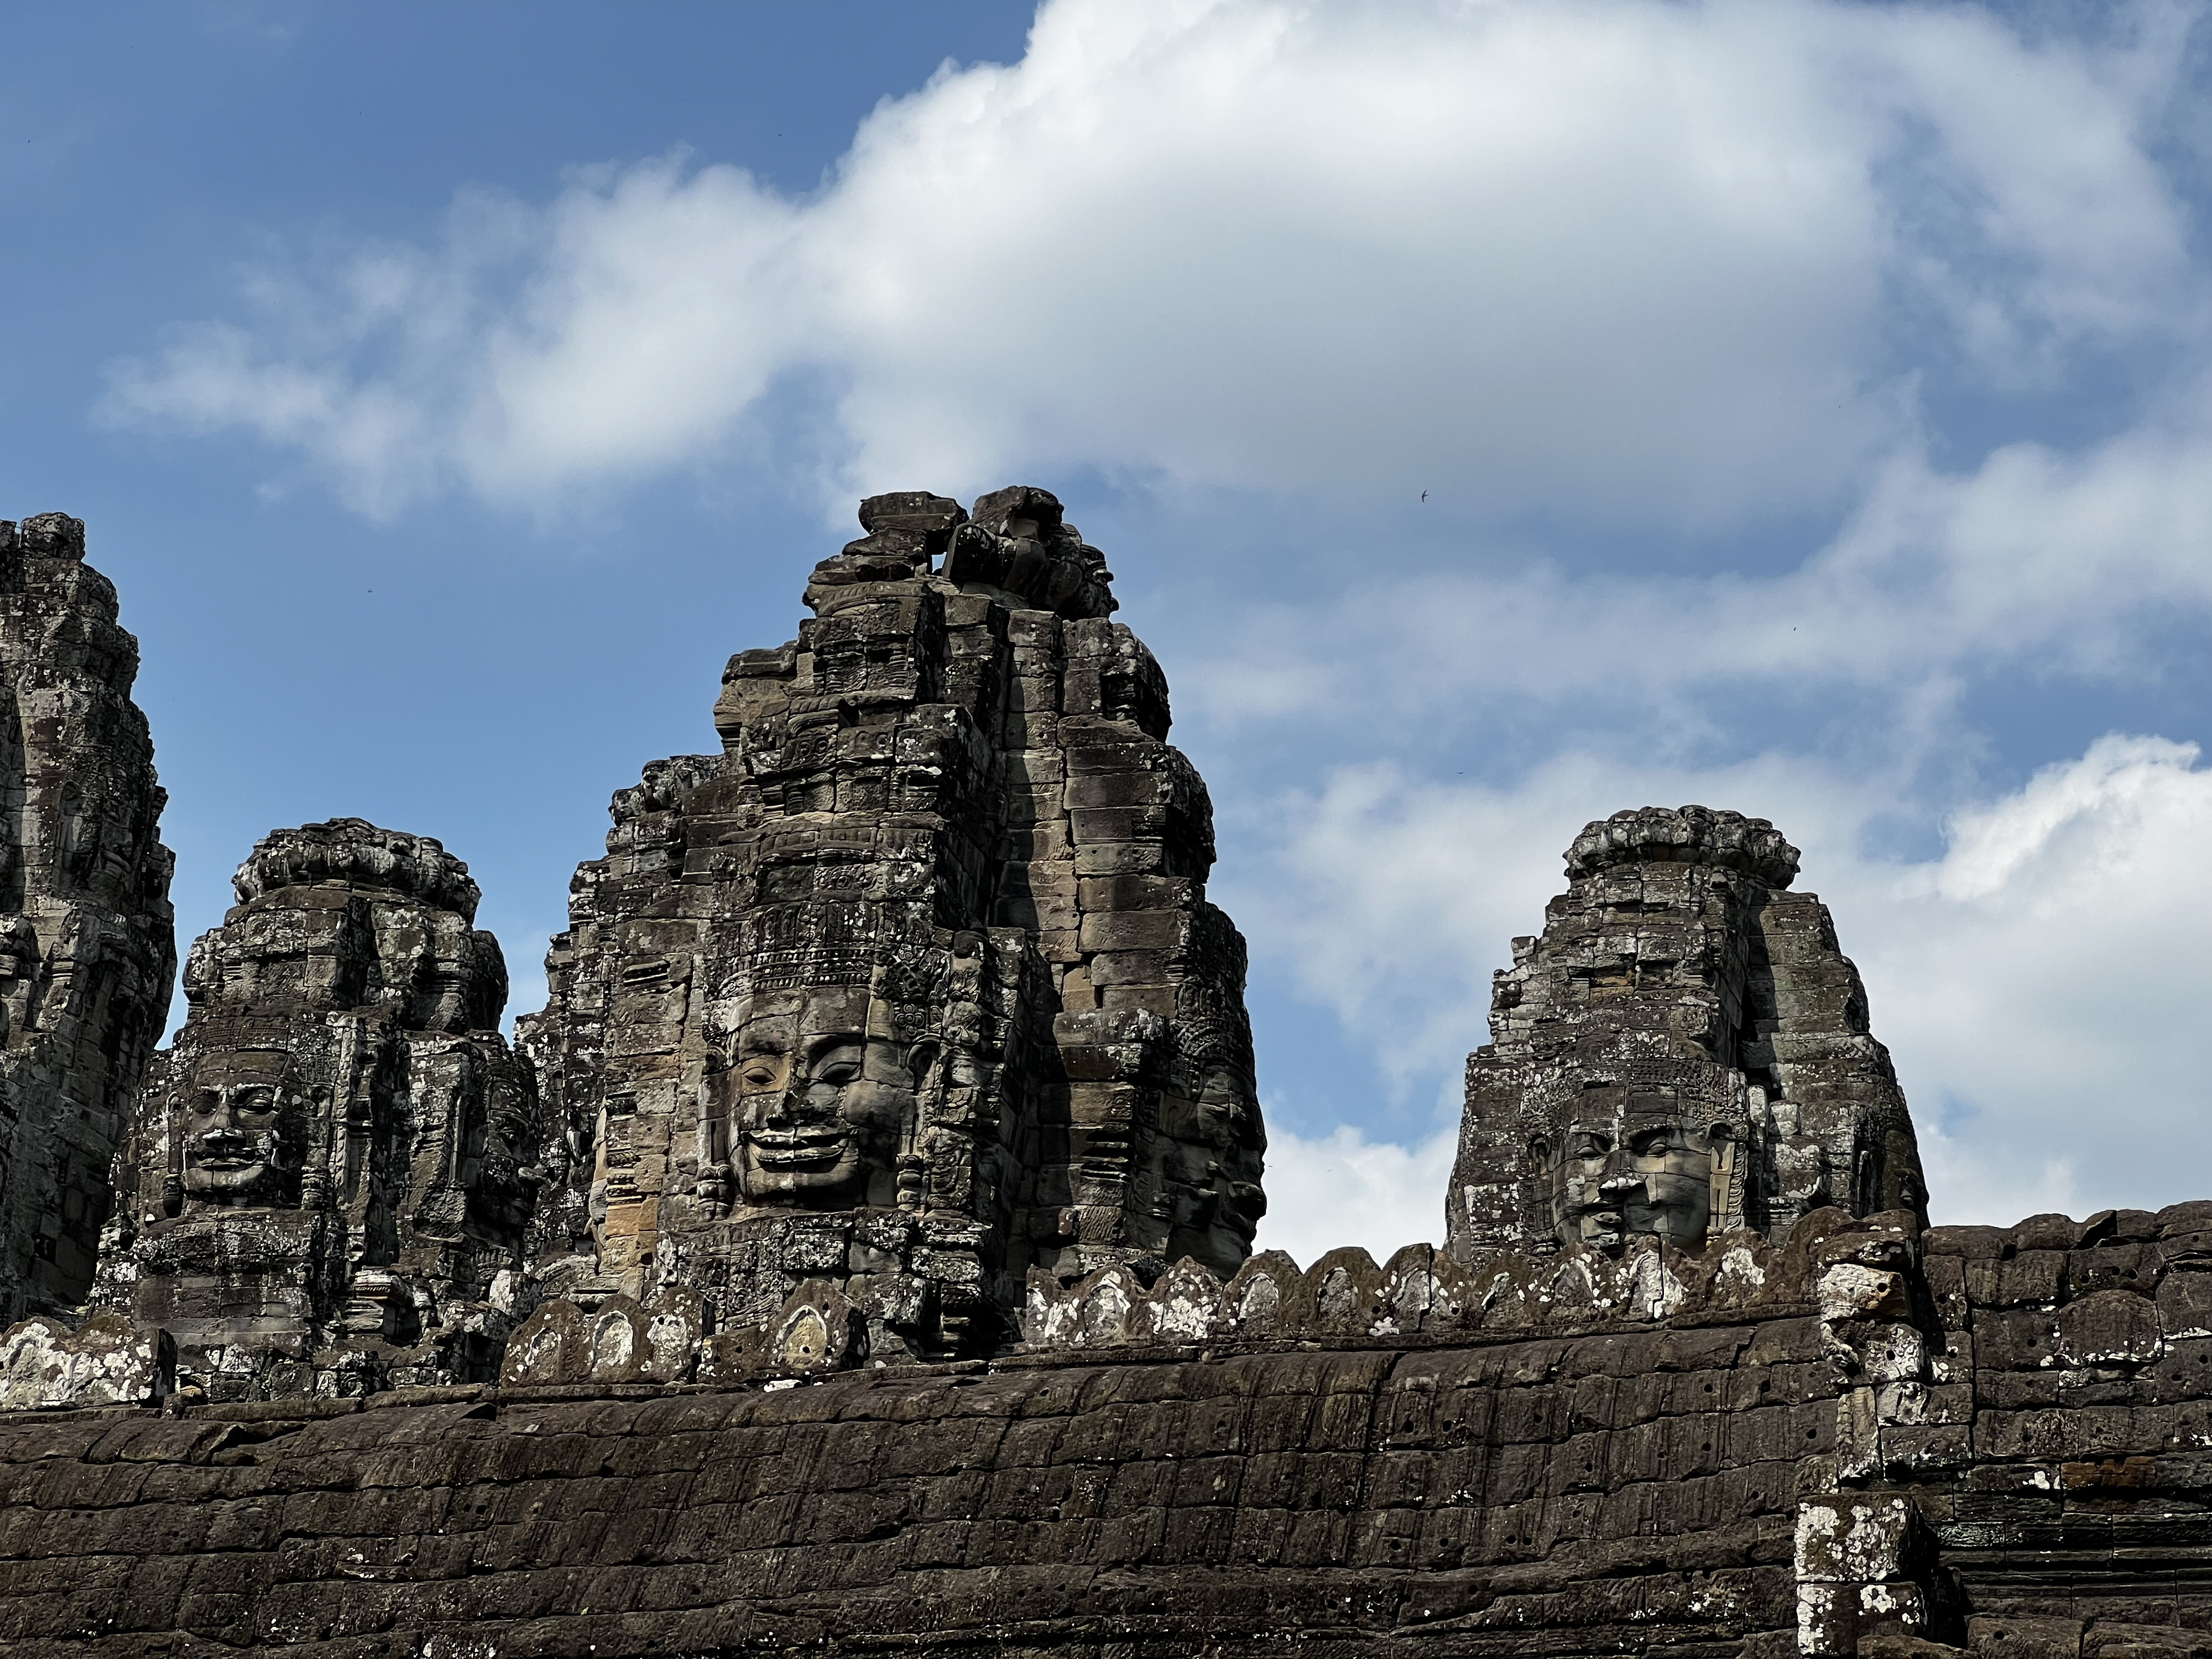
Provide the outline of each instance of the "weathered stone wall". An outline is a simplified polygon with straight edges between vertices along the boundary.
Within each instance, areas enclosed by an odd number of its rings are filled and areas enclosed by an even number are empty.
[[[806,1650],[1199,1654],[1389,1646],[1419,1653],[1734,1652],[1749,1638],[1778,1652],[1795,1639],[1798,1485],[1832,1451],[1838,1417],[1817,1320],[1808,1310],[1747,1324],[1424,1345],[1283,1340],[1246,1352],[1175,1348],[863,1370],[787,1388],[675,1392],[601,1388],[468,1391],[441,1403],[301,1401],[194,1408],[184,1419],[94,1412],[0,1423],[0,1640],[10,1653],[212,1651],[221,1644],[336,1655],[634,1655]]]
[[[1198,1654],[1372,1648],[1421,1654],[1929,1655],[1965,1647],[1990,1659],[2165,1659],[2212,1648],[2212,1203],[2000,1228],[1914,1228],[1909,1217],[1816,1212],[1779,1249],[1743,1233],[1691,1260],[1532,1259],[1437,1304],[1456,1264],[1423,1246],[1382,1267],[1340,1251],[1302,1273],[1260,1257],[1193,1323],[1194,1275],[1137,1286],[1117,1267],[1073,1288],[1040,1279],[1029,1346],[991,1361],[811,1370],[763,1358],[743,1381],[656,1386],[605,1382],[15,1414],[0,1421],[0,1640],[11,1654],[188,1652],[240,1646],[316,1654],[685,1654],[799,1650]],[[1684,1288],[1661,1319],[1641,1297],[1658,1273]]]
[[[157,836],[165,795],[156,783],[147,720],[130,698],[138,665],[137,641],[118,625],[116,589],[85,562],[84,524],[61,514],[0,524],[0,1319],[76,1307],[88,1290],[110,1200],[109,1164],[168,1005],[176,959],[168,889],[173,858]]]
[[[1925,1425],[1887,1430],[1881,1478],[1910,1489],[1970,1609],[1977,1649],[2025,1656],[2158,1655],[2212,1650],[2212,1203],[2195,1201],[2160,1212],[2110,1211],[2083,1223],[2044,1215],[2010,1227],[1934,1227],[1922,1237],[1929,1324],[1938,1334],[1929,1385],[1911,1409]]]

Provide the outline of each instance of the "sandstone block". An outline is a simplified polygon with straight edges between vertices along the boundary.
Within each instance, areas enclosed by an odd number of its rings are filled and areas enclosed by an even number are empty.
[[[75,1331],[51,1317],[42,1316],[16,1323],[0,1334],[0,1412],[106,1406],[158,1405],[175,1388],[175,1344],[165,1330],[136,1328],[127,1320],[112,1316],[98,1316]]]

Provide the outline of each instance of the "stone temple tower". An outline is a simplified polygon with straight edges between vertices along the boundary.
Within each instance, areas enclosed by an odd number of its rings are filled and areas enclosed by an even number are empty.
[[[572,1159],[565,1192],[547,1194],[534,1246],[542,1291],[580,1299],[685,1290],[723,1329],[757,1328],[804,1284],[822,1281],[860,1310],[876,1351],[932,1355],[986,1351],[1005,1339],[1032,1267],[1069,1280],[1116,1262],[1153,1272],[1188,1255],[1226,1274],[1245,1258],[1261,1210],[1261,1130],[1244,994],[1244,942],[1204,890],[1214,854],[1209,798],[1194,768],[1168,743],[1168,688],[1150,652],[1111,617],[1109,573],[1045,490],[1014,487],[962,507],[925,492],[874,496],[860,507],[864,536],[814,569],[797,639],[733,657],[714,714],[720,752],[658,762],[615,800],[607,855],[578,871],[568,929],[548,956],[549,1007],[519,1027]]]
[[[1689,1249],[1738,1226],[1779,1237],[1805,1212],[1833,1205],[1859,1216],[1901,1209],[1924,1218],[1924,1193],[1913,1129],[1886,1048],[1870,1035],[1865,992],[1855,966],[1840,952],[1830,913],[1813,895],[1790,891],[1799,854],[1766,821],[1694,806],[1625,811],[1587,826],[1567,852],[1568,891],[1550,902],[1541,935],[1514,941],[1514,966],[1496,975],[1490,1043],[1468,1059],[1462,1132],[1446,1207],[1449,1249],[1463,1261],[1500,1249],[1545,1254],[1568,1243],[1614,1252],[1639,1233]]]
[[[535,1091],[497,1030],[508,986],[497,940],[472,925],[479,893],[465,865],[434,840],[341,819],[273,832],[257,844],[233,882],[240,903],[191,947],[183,980],[191,1013],[170,1047],[155,1055],[117,1166],[119,1189],[92,1304],[174,1338],[179,1376],[218,1399],[302,1392],[352,1395],[394,1384],[478,1382],[494,1374],[521,1277],[523,1240],[541,1181]]]
[[[161,1030],[176,963],[169,890],[173,858],[157,834],[165,795],[156,783],[148,722],[130,696],[138,665],[137,641],[118,624],[118,594],[108,580],[84,562],[84,523],[58,513],[0,524],[0,1322],[79,1304],[91,1284],[101,1227],[109,1212],[109,1165],[146,1060]]]

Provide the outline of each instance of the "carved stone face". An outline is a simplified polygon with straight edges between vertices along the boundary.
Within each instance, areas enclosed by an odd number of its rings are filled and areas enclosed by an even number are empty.
[[[181,1185],[185,1196],[200,1204],[222,1206],[270,1206],[297,1202],[305,1137],[304,1101],[286,1088],[283,1076],[203,1072],[186,1095],[179,1127],[182,1157]]]
[[[1556,1148],[1538,1141],[1531,1153],[1549,1176],[1555,1221],[1560,1240],[1618,1253],[1630,1237],[1651,1234],[1680,1248],[1693,1249],[1704,1243],[1711,1224],[1715,1148],[1711,1133],[1705,1127],[1661,1122],[1630,1123],[1609,1117],[1570,1123]]]
[[[536,1127],[524,1091],[495,1078],[486,1090],[486,1097],[471,1113],[465,1137],[459,1174],[472,1213],[481,1220],[507,1227],[520,1227],[527,1221],[532,1194],[543,1176],[534,1166],[539,1150]]]
[[[1164,1171],[1173,1189],[1173,1231],[1169,1247],[1170,1256],[1189,1255],[1212,1268],[1232,1272],[1248,1255],[1267,1201],[1260,1183],[1265,1138],[1254,1089],[1238,1068],[1221,1062],[1200,1065],[1187,1095],[1172,1091],[1162,1097],[1160,1129],[1170,1145]]]
[[[896,1203],[896,1162],[902,1138],[916,1111],[916,1092],[904,1045],[866,1034],[865,993],[832,988],[808,994],[791,1011],[757,1012],[738,1029],[726,1070],[709,1080],[728,1127],[732,1170],[744,1204],[831,1209]]]

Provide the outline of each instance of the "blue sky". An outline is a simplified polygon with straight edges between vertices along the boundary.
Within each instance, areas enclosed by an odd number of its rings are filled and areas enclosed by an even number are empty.
[[[792,635],[805,569],[846,538],[861,493],[1044,483],[1111,559],[1123,611],[1168,668],[1182,742],[1210,779],[1223,836],[1215,892],[1250,937],[1277,1242],[1297,1253],[1435,1236],[1460,1058],[1483,1038],[1489,975],[1559,884],[1559,854],[1583,821],[1631,805],[1698,801],[1773,817],[1836,912],[1921,1122],[1939,1217],[1997,1220],[2210,1192],[2212,779],[2196,752],[2212,709],[2212,408],[2208,407],[2206,21],[2199,6],[1913,6],[1633,0],[1055,0],[1045,6],[906,3],[803,7],[179,3],[15,10],[0,21],[17,115],[0,167],[8,222],[0,513],[75,512],[142,641],[185,939],[220,921],[231,870],[269,828],[349,812],[441,837],[473,866],[527,1011],[574,865],[599,850],[606,798],[653,757],[713,746],[708,713],[726,655]]]

